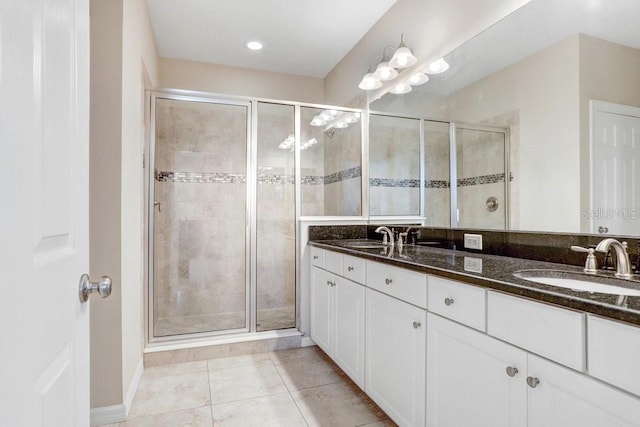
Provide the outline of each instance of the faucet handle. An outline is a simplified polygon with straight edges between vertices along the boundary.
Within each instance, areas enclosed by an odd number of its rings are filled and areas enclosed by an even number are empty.
[[[597,273],[597,261],[595,255],[595,248],[585,248],[578,246],[571,246],[570,249],[575,252],[584,253],[588,253],[585,263],[584,272],[589,274],[593,274]]]

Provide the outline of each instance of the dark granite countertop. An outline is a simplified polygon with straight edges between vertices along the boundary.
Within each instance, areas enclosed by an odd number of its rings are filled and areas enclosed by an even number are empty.
[[[516,277],[513,273],[520,270],[537,269],[547,269],[581,273],[583,268],[569,265],[463,251],[411,245],[405,245],[401,254],[397,248],[389,255],[387,249],[348,248],[349,243],[358,242],[380,243],[380,241],[363,239],[353,240],[317,240],[308,242],[314,246],[421,272],[460,281],[474,285],[590,313],[640,326],[640,296],[629,296],[619,302],[619,296],[599,293],[583,292],[542,284]],[[640,276],[635,276],[633,280],[623,280],[614,277],[613,272],[598,272],[605,282],[619,286],[640,290]],[[473,272],[465,269],[465,256],[482,260],[482,273]]]

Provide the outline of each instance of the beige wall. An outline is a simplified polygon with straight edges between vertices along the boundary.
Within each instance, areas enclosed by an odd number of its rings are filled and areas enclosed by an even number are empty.
[[[122,298],[121,277],[121,220],[120,209],[122,107],[121,101],[122,85],[121,71],[122,67],[122,0],[90,0],[91,23],[90,164],[90,272],[92,279],[108,274],[114,282],[112,294],[107,300],[92,299],[90,320],[91,408],[122,404],[122,349],[121,330],[122,326],[121,309]]]
[[[418,58],[418,63],[410,69],[423,69],[432,61],[441,57],[529,1],[528,0],[398,0],[396,4],[387,12],[325,78],[325,102],[334,105],[353,105],[352,99],[362,96],[362,91],[357,87],[372,58],[381,54],[385,46],[397,46],[402,32],[407,44]]]
[[[143,98],[145,73],[154,85],[157,81],[157,54],[144,0],[91,0],[91,64],[90,219],[90,268],[92,276],[111,275],[115,288],[109,299],[92,301],[91,318],[91,408],[124,404],[130,397],[136,370],[142,359],[143,340],[143,178],[142,163],[144,132]]]
[[[123,387],[122,392],[126,403],[130,403],[135,392],[136,370],[141,368],[144,343],[143,319],[144,305],[143,295],[144,267],[144,171],[142,167],[145,141],[144,121],[145,77],[152,86],[159,82],[158,63],[158,54],[145,0],[125,0],[123,11],[122,105],[122,169],[121,192],[122,303],[122,343]]]
[[[519,229],[528,230],[578,232],[580,215],[580,175],[578,95],[578,36],[569,39],[502,70],[451,95],[448,100],[449,117],[454,120],[470,123],[490,123],[496,125],[508,125],[496,122],[495,117],[509,117],[511,112],[518,112],[520,129],[517,138],[519,145],[513,147],[511,160],[514,182],[519,188],[518,195],[510,201],[518,206],[519,218],[513,218]],[[540,173],[540,168],[544,165],[546,173]]]
[[[160,58],[160,86],[164,88],[181,89],[231,95],[263,98],[311,103],[324,103],[324,83],[323,79],[263,71],[183,60],[168,58]]]
[[[579,73],[580,95],[580,138],[582,170],[581,181],[584,183],[589,182],[590,173],[589,154],[590,141],[589,136],[590,119],[589,100],[595,100],[640,107],[640,50],[616,44],[600,39],[584,35],[580,35],[579,43],[580,55]],[[588,185],[583,185],[581,208],[590,208],[590,189]],[[583,220],[582,231],[589,232],[590,220]]]

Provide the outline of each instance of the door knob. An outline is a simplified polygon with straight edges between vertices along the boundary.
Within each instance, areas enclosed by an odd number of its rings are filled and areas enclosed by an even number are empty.
[[[83,274],[80,279],[79,288],[79,297],[81,302],[86,302],[92,293],[98,293],[102,298],[106,298],[111,294],[112,288],[112,283],[111,279],[107,276],[102,277],[99,282],[91,282],[88,274]]]

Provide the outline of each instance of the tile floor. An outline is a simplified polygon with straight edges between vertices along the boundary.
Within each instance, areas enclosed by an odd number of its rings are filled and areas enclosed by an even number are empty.
[[[397,425],[372,401],[316,346],[278,351],[167,365],[146,367],[126,422],[109,425],[112,427],[217,426],[261,426],[302,426],[387,427]]]

